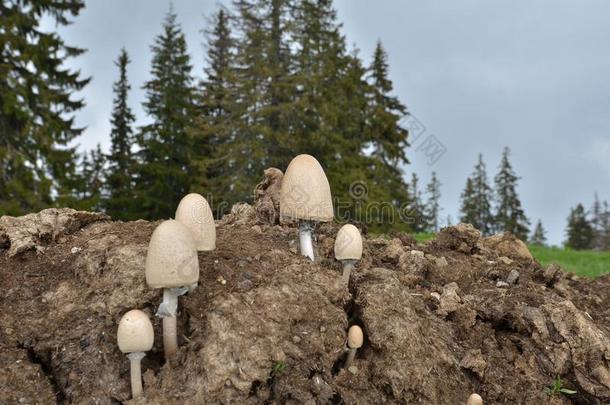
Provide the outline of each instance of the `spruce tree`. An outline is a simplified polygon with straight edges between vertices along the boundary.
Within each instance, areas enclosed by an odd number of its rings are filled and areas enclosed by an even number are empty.
[[[105,206],[107,213],[117,220],[127,220],[134,219],[135,203],[134,187],[135,161],[132,155],[132,150],[134,141],[133,126],[135,118],[128,104],[128,94],[131,88],[127,76],[127,67],[130,62],[129,55],[123,48],[115,64],[119,69],[119,78],[113,85],[114,96],[110,135],[111,143],[110,153],[108,157],[108,177],[107,181],[108,197]]]
[[[236,113],[235,68],[235,41],[231,33],[230,14],[222,7],[212,18],[212,28],[206,31],[206,65],[204,69],[205,77],[199,84],[195,99],[195,110],[194,125],[190,132],[193,139],[193,174],[192,191],[200,193],[207,197],[213,211],[221,215],[236,201],[233,195],[232,176],[228,175],[233,170],[234,164],[231,154],[236,151],[229,149],[239,134],[233,130],[233,124],[238,118]]]
[[[393,88],[393,82],[388,78],[389,70],[386,51],[378,40],[370,69],[369,81],[372,91],[371,99],[369,103],[371,122],[368,128],[370,146],[373,150],[372,154],[389,167],[396,168],[400,165],[409,163],[405,152],[408,145],[408,132],[398,124],[407,114],[406,106],[396,97],[391,95]]]
[[[106,180],[106,157],[103,153],[99,144],[95,148],[83,154],[79,163],[77,173],[78,182],[76,184],[75,196],[77,200],[70,204],[73,208],[89,211],[102,211],[104,203]]]
[[[412,231],[418,233],[427,231],[427,223],[422,198],[422,194],[419,188],[419,179],[415,172],[413,172],[409,188],[410,201],[409,206],[409,217],[411,220],[411,227]]]
[[[541,220],[539,219],[536,224],[534,231],[531,237],[530,242],[532,245],[542,246],[546,246],[547,239],[546,236],[546,232],[544,228],[543,227]]]
[[[153,57],[151,71],[152,78],[143,86],[146,91],[146,101],[142,104],[152,123],[142,128],[137,137],[137,143],[140,149],[139,154],[138,180],[136,190],[140,211],[138,217],[147,219],[169,218],[173,215],[181,198],[189,192],[190,185],[192,142],[187,130],[192,125],[193,93],[190,61],[184,35],[176,19],[173,7],[168,13],[163,24],[163,31],[156,39],[152,47]]]
[[[260,179],[264,169],[270,166],[284,168],[292,155],[288,147],[290,143],[288,129],[290,122],[286,114],[293,109],[289,105],[292,88],[288,85],[290,57],[286,40],[288,27],[286,16],[289,10],[287,0],[238,0],[234,2],[237,26],[234,78],[233,88],[237,95],[236,101],[232,106],[232,115],[231,132],[236,135],[229,138],[229,144],[225,146],[223,155],[227,156],[230,175],[224,179],[230,188],[232,200],[242,201],[250,199],[253,188]]]
[[[601,224],[602,234],[602,238],[600,246],[602,250],[606,251],[610,250],[610,209],[607,201],[605,199],[602,205],[602,217]]]
[[[44,20],[62,27],[69,24],[69,18],[77,16],[84,6],[82,0],[49,1],[8,0],[0,2],[0,87],[0,215],[8,214],[16,215],[71,201],[74,189],[76,153],[74,147],[68,145],[84,130],[74,125],[74,113],[83,107],[83,101],[73,97],[72,93],[83,88],[89,80],[81,78],[80,72],[67,69],[63,66],[64,61],[82,54],[85,50],[65,44],[59,34],[41,29],[40,23]]]
[[[471,177],[467,179],[466,186],[461,197],[462,201],[461,210],[461,222],[471,223],[476,228],[480,230],[485,235],[490,235],[493,229],[494,219],[491,210],[491,205],[490,201],[492,194],[492,190],[488,182],[485,165],[483,161],[482,154],[479,154],[477,163],[474,171]]]
[[[604,229],[604,211],[598,195],[596,192],[594,196],[594,201],[591,210],[591,225],[594,233],[593,248],[601,250],[604,248],[604,238],[606,229]]]
[[[400,121],[408,114],[406,106],[393,94],[393,84],[389,77],[389,69],[386,52],[381,43],[378,42],[373,55],[373,59],[369,69],[367,86],[360,84],[357,77],[352,81],[360,92],[364,92],[368,101],[364,110],[366,114],[363,118],[364,132],[364,146],[372,150],[371,156],[375,170],[370,170],[367,176],[374,183],[381,186],[376,198],[381,198],[387,201],[393,201],[396,208],[408,201],[407,188],[404,182],[401,167],[409,163],[406,154],[406,149],[409,145],[408,140],[408,131],[400,125]],[[438,212],[436,212],[434,229],[438,229]],[[354,98],[349,96],[348,100]]]
[[[441,198],[440,188],[441,184],[437,177],[435,172],[432,172],[432,176],[430,181],[428,184],[426,189],[428,197],[425,207],[424,214],[427,224],[427,231],[435,233],[439,231],[440,225],[440,213],[441,209],[440,204],[440,196]]]
[[[529,222],[524,212],[519,198],[517,194],[516,189],[518,179],[509,161],[510,150],[505,146],[502,156],[499,171],[495,177],[495,212],[494,219],[495,225],[494,232],[509,232],[522,240],[527,240],[527,236],[529,232]]]
[[[568,218],[568,223],[566,233],[567,235],[566,246],[576,250],[591,249],[594,237],[594,232],[583,205],[579,203],[576,207],[572,209]]]

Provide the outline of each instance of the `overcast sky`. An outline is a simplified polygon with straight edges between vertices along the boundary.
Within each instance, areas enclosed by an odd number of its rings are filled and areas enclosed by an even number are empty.
[[[459,197],[479,152],[483,153],[490,178],[495,174],[503,146],[511,147],[513,167],[522,178],[518,190],[527,214],[533,223],[540,217],[548,231],[549,240],[556,245],[562,242],[569,208],[581,201],[589,207],[596,190],[602,199],[610,199],[610,3],[603,0],[556,1],[508,1],[462,0],[458,2],[386,0],[340,0],[335,3],[349,45],[357,47],[368,65],[376,40],[381,40],[389,53],[390,73],[397,94],[425,129],[409,153],[412,164],[406,168],[408,177],[415,170],[426,183],[432,171],[436,171],[442,183],[443,216],[458,217]],[[141,106],[143,95],[140,86],[149,78],[150,46],[168,9],[168,2],[163,0],[87,0],[87,7],[72,26],[61,30],[67,43],[87,48],[89,52],[67,64],[94,78],[82,93],[87,105],[78,115],[78,123],[88,127],[78,143],[84,148],[91,148],[99,142],[106,151],[109,146],[109,118],[112,105],[112,84],[118,75],[113,62],[124,45],[132,58],[129,74],[133,89],[129,100],[141,124],[145,121]],[[214,0],[175,0],[175,8],[186,35],[196,75],[201,76],[203,64],[202,30],[219,3]],[[432,141],[441,143],[433,147],[445,152],[437,160],[428,158],[425,151]]]

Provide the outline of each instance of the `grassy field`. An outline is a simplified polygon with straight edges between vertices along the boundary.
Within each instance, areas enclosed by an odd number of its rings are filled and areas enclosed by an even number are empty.
[[[555,247],[543,247],[530,245],[529,248],[534,257],[544,266],[554,263],[558,264],[565,270],[579,275],[591,277],[596,277],[606,273],[610,273],[610,252],[582,251],[578,251]],[[435,235],[431,233],[420,233],[414,235],[415,239],[420,243],[434,238]]]
[[[536,259],[543,265],[547,265],[552,263],[556,263],[562,266],[566,270],[583,276],[596,277],[610,272],[610,252],[584,251],[577,251],[554,247],[529,246],[530,250]]]

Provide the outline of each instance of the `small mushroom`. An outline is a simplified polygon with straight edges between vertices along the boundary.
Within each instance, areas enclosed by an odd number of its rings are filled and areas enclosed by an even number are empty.
[[[362,253],[362,239],[359,231],[353,224],[347,224],[340,228],[340,229],[335,240],[334,250],[336,259],[340,261],[343,265],[343,271],[342,280],[346,286],[349,282],[350,273],[356,262],[361,259]]]
[[[312,234],[316,222],[327,222],[332,221],[334,216],[332,198],[328,180],[319,162],[313,156],[302,154],[295,157],[290,163],[282,180],[280,199],[280,219],[286,218],[299,220],[299,226],[300,248],[301,254],[314,260],[314,252],[312,242]]]
[[[349,350],[344,366],[345,369],[348,369],[351,365],[354,359],[356,352],[358,348],[362,347],[363,343],[363,331],[358,325],[354,325],[349,328],[348,333],[348,338],[347,343]]]
[[[133,398],[137,398],[141,396],[143,391],[141,375],[141,360],[145,356],[145,352],[151,350],[154,342],[154,334],[153,327],[147,314],[140,310],[134,309],[124,314],[119,323],[117,334],[117,340],[120,351],[127,354],[130,361],[131,389]]]
[[[168,220],[161,223],[152,234],[148,249],[146,260],[146,282],[150,288],[163,288],[163,302],[159,305],[156,315],[163,318],[163,341],[166,360],[172,357],[177,348],[176,316],[179,296],[184,294],[198,284],[199,268],[196,246],[192,234],[187,227],[175,220]]]
[[[182,198],[175,213],[175,219],[187,227],[192,233],[198,251],[210,251],[215,249],[216,245],[216,229],[211,209],[206,199],[198,193],[191,193]]]
[[[482,398],[479,394],[475,393],[474,393],[469,396],[469,397],[466,405],[483,405],[483,400]]]

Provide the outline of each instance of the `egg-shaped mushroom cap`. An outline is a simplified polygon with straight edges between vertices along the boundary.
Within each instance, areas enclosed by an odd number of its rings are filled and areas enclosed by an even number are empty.
[[[137,309],[133,309],[124,314],[119,323],[117,334],[117,340],[119,348],[123,353],[142,352],[151,350],[154,342],[154,334],[153,327],[149,318],[146,313]]]
[[[216,245],[216,229],[211,209],[206,199],[198,193],[191,193],[182,198],[175,213],[175,219],[187,227],[192,233],[198,251],[210,251],[215,249]]]
[[[290,163],[283,177],[282,181],[280,197],[280,216],[282,220],[286,218],[326,222],[332,221],[334,216],[332,198],[329,183],[324,171],[318,161],[312,156],[306,154],[302,154],[295,157]]]
[[[348,347],[355,349],[362,347],[363,343],[363,333],[362,329],[358,326],[354,325],[349,328],[348,333]]]
[[[472,393],[474,394],[471,394],[467,401],[467,405],[483,405],[483,401],[482,397],[478,394],[476,393]]]
[[[197,283],[199,278],[199,267],[196,247],[192,234],[186,226],[175,220],[166,220],[159,225],[152,234],[149,244],[146,260],[146,283],[153,288],[168,288],[186,286]]]
[[[360,260],[362,255],[362,246],[363,244],[361,235],[358,229],[353,224],[346,224],[340,228],[337,234],[334,247],[335,257],[338,260]]]

